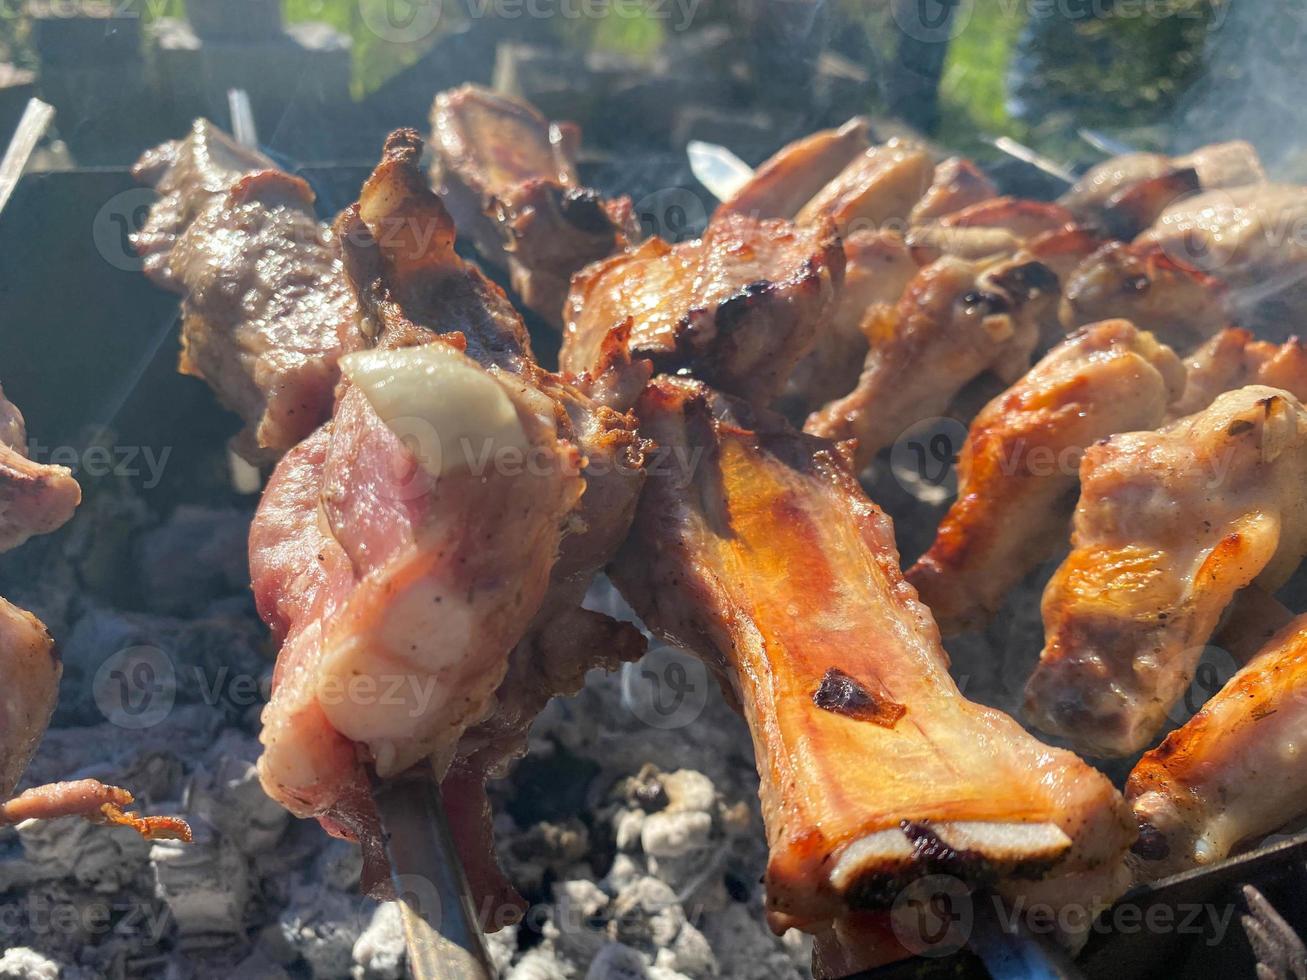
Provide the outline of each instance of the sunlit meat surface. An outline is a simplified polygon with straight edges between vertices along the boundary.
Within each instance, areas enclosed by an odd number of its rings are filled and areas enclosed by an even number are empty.
[[[911,226],[935,221],[948,215],[998,195],[997,187],[973,162],[965,158],[951,157],[936,166],[931,184],[919,201],[913,207],[907,220]]]
[[[1221,395],[1206,409],[1155,431],[1121,434],[1086,449],[1080,470],[1081,492],[1075,515],[1072,550],[1048,584],[1042,601],[1046,645],[1025,693],[1028,718],[1043,731],[1068,738],[1079,751],[1096,756],[1125,756],[1148,746],[1191,681],[1201,651],[1236,592],[1254,583],[1271,592],[1287,579],[1307,551],[1307,500],[1301,491],[1307,476],[1307,410],[1287,391],[1254,385]]]
[[[1180,171],[1193,170],[1199,189],[1227,188],[1264,182],[1266,177],[1254,148],[1241,140],[1201,147],[1188,154],[1173,158],[1161,154],[1141,152],[1114,157],[1092,168],[1059,202],[1082,218],[1093,218],[1138,184]]]
[[[614,358],[648,359],[658,373],[687,369],[727,391],[764,405],[779,393],[795,364],[810,350],[835,305],[844,274],[844,255],[840,239],[828,221],[800,227],[780,219],[757,219],[729,212],[714,217],[701,239],[671,245],[657,238],[584,269],[574,278],[567,304],[565,337],[559,360],[564,371],[584,379],[584,385],[598,392]],[[613,396],[613,407],[625,408],[640,389],[637,385],[625,385]]]
[[[1132,858],[1138,878],[1150,880],[1221,861],[1242,844],[1256,844],[1259,839],[1307,813],[1307,781],[1299,764],[1302,737],[1307,728],[1307,617],[1299,617],[1285,627],[1183,726],[1169,734],[1162,744],[1146,753],[1130,774],[1126,793],[1141,827]]]
[[[1056,300],[1057,279],[1048,268],[1033,260],[978,264],[946,256],[921,270],[910,282],[897,304],[864,325],[870,346],[857,385],[850,393],[809,416],[804,430],[834,441],[857,439],[855,461],[859,470],[918,421],[944,414],[955,396],[968,383],[987,372],[1010,384],[1027,371],[1040,334],[1041,304]]]
[[[315,218],[313,193],[306,182],[270,167],[237,174],[217,167],[196,168],[191,161],[216,155],[212,147],[231,147],[226,137],[201,120],[189,139],[171,145],[172,169],[144,165],[164,150],[151,151],[136,168],[163,193],[143,231],[133,239],[146,254],[154,280],[183,294],[181,371],[205,379],[223,404],[248,423],[235,448],[254,463],[274,459],[307,435],[330,415],[340,352],[361,346],[357,305],[343,277],[339,248],[329,227]],[[151,229],[179,211],[189,213],[190,221],[161,248],[166,236]],[[229,180],[219,193],[212,186],[225,177]],[[204,175],[204,183],[194,179],[193,171]],[[247,152],[235,146],[223,152]]]
[[[934,173],[934,165],[926,151],[918,145],[892,138],[885,144],[872,147],[856,157],[801,208],[794,219],[800,224],[811,224],[827,218],[834,222],[842,236],[861,230],[901,230],[906,224],[908,215],[930,186]]]
[[[1042,561],[1054,556],[1065,543],[1077,496],[1079,462],[1086,447],[1114,433],[1153,428],[1162,422],[1169,406],[1185,385],[1184,367],[1172,351],[1126,321],[1114,320],[1086,327],[1054,349],[1014,385],[983,408],[973,422],[958,460],[958,497],[940,524],[934,543],[906,575],[931,610],[945,635],[983,625],[1001,606],[1008,591]]]
[[[69,520],[81,500],[80,488],[68,467],[40,463],[28,458],[26,427],[19,409],[6,398],[0,388],[0,552],[17,547],[33,536],[52,532]]]
[[[734,212],[757,218],[774,218],[793,219],[803,207],[847,166],[870,148],[869,131],[865,120],[853,118],[839,128],[820,131],[788,144],[757,167],[752,177],[719,207],[719,213]]]
[[[471,239],[486,259],[509,270],[513,287],[525,304],[557,328],[561,327],[563,306],[571,276],[587,264],[614,253],[642,237],[628,198],[606,200],[579,182],[576,159],[581,133],[573,124],[549,122],[528,104],[472,84],[437,95],[432,111],[433,181],[463,234]]]
[[[1252,384],[1263,385],[1288,391],[1301,401],[1307,400],[1307,350],[1296,336],[1279,345],[1255,338],[1249,331],[1239,328],[1227,328],[1214,336],[1185,361],[1186,381],[1183,396],[1171,407],[1170,417],[1179,418],[1203,410],[1221,393]]]
[[[747,718],[753,737],[771,858],[766,875],[768,916],[774,928],[818,929],[851,908],[888,905],[907,879],[946,872],[973,884],[1005,873],[1034,877],[1116,865],[1134,835],[1127,809],[1107,780],[1069,753],[1043,746],[1003,713],[968,702],[953,683],[931,614],[902,579],[889,519],[865,497],[840,450],[691,380],[658,377],[636,406],[643,430],[659,447],[632,532],[611,573],[625,596],[655,632],[696,652],[720,673]]]
[[[251,533],[251,570],[259,609],[281,645],[272,699],[264,714],[262,780],[270,793],[297,814],[317,816],[334,833],[357,838],[374,861],[379,849],[367,778],[393,776],[426,759],[445,782],[455,835],[477,895],[509,903],[516,899],[494,861],[483,780],[524,748],[526,726],[553,693],[577,689],[586,669],[639,655],[639,633],[577,608],[590,578],[615,550],[630,520],[640,485],[643,446],[628,418],[596,405],[533,361],[524,325],[500,289],[453,253],[453,224],[417,167],[421,144],[416,134],[403,130],[388,141],[385,158],[340,222],[350,277],[379,332],[377,347],[342,359],[346,385],[332,421],[285,456],[268,485]],[[381,236],[382,229],[399,227],[425,237]]]
[[[1121,317],[1150,332],[1181,353],[1187,353],[1230,323],[1226,308],[1228,289],[1223,279],[1210,275],[1156,246],[1109,242],[1085,259],[1064,282],[1060,312],[1061,323],[1069,331],[1084,324]]]

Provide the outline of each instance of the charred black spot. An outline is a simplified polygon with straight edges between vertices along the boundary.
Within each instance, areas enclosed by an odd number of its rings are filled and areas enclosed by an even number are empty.
[[[985,291],[972,290],[963,295],[961,302],[965,311],[985,316],[1005,313],[1010,311],[1010,304],[1007,298],[997,293]]]
[[[1005,269],[996,278],[996,282],[1019,300],[1028,300],[1039,294],[1058,290],[1060,285],[1057,275],[1051,268],[1041,262],[1031,261]]]
[[[877,698],[853,677],[835,667],[830,667],[826,672],[819,687],[812,695],[813,702],[822,709],[889,728],[893,728],[906,712],[906,707],[885,697]]]
[[[1131,850],[1145,860],[1155,861],[1165,859],[1169,856],[1170,848],[1165,836],[1160,830],[1150,823],[1141,821],[1137,838]]]
[[[983,883],[993,878],[993,870],[988,860],[984,855],[972,850],[955,848],[943,841],[928,825],[905,820],[899,825],[913,846],[914,861],[929,873],[948,873],[960,875],[975,883]]]
[[[612,232],[612,224],[604,208],[602,199],[596,191],[588,188],[569,190],[560,203],[561,213],[570,225],[585,233],[600,234]]]

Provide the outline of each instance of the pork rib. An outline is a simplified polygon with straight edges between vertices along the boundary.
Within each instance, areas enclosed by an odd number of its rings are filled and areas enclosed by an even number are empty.
[[[753,734],[770,855],[766,876],[768,913],[773,926],[817,929],[852,908],[888,904],[905,881],[938,870],[975,883],[1013,874],[1034,877],[1118,863],[1133,835],[1125,805],[1107,780],[1069,753],[1042,746],[1007,715],[966,701],[954,684],[930,613],[900,576],[890,521],[866,498],[836,446],[791,430],[777,415],[757,413],[693,380],[659,377],[646,390],[637,407],[643,431],[659,445],[631,537],[618,556],[611,575],[650,628],[700,654],[720,674],[742,708]]]

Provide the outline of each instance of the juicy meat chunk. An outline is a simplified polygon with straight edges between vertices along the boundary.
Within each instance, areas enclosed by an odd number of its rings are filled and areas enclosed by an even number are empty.
[[[558,328],[571,276],[584,266],[620,250],[641,237],[629,199],[603,200],[595,191],[581,186],[575,161],[581,133],[571,124],[551,123],[524,102],[470,84],[437,95],[432,110],[433,180],[459,228],[488,260],[509,270],[514,288],[525,304]]]
[[[870,148],[868,127],[865,120],[853,118],[837,129],[822,130],[790,143],[756,168],[753,177],[730,198],[721,204],[718,213],[734,212],[757,218],[773,218],[794,219],[800,210],[847,166]]]
[[[1056,874],[1119,862],[1134,833],[1123,802],[1107,780],[1069,753],[1041,745],[1008,716],[965,700],[953,682],[931,615],[902,578],[889,519],[867,499],[838,449],[689,379],[656,378],[637,405],[643,432],[657,443],[666,465],[653,468],[632,534],[613,566],[614,580],[651,629],[701,655],[720,675],[742,709],[753,735],[770,856],[766,877],[768,914],[773,926],[816,930],[851,908],[888,904],[904,883],[922,874],[949,873],[973,884],[1003,873]]]
[[[1155,153],[1131,153],[1112,158],[1094,167],[1062,197],[1060,203],[1082,218],[1093,218],[1114,198],[1138,184],[1177,171],[1192,170],[1197,177],[1199,186],[1204,189],[1227,188],[1263,182],[1266,178],[1255,149],[1245,141],[1233,141],[1225,143],[1207,145],[1182,156],[1171,158]]]
[[[61,667],[51,636],[36,616],[0,598],[0,676],[3,680],[3,688],[0,692],[0,800],[12,794],[47,728],[56,703]]]
[[[1270,592],[1285,581],[1307,552],[1307,503],[1301,490],[1307,477],[1307,412],[1288,391],[1253,385],[1220,395],[1207,409],[1154,431],[1119,434],[1086,449],[1080,470],[1081,492],[1075,515],[1071,552],[1048,583],[1042,602],[1046,644],[1026,690],[1027,715],[1041,730],[1068,738],[1080,751],[1099,756],[1126,756],[1148,745],[1191,680],[1200,653],[1236,592],[1254,582]]]
[[[988,371],[1009,383],[1025,372],[1039,337],[1040,304],[1056,296],[1056,277],[1039,262],[1012,260],[996,263],[971,263],[947,256],[925,267],[912,279],[895,307],[878,313],[865,327],[870,347],[857,385],[849,394],[809,416],[804,430],[834,441],[856,438],[855,462],[859,470],[917,421],[942,414],[965,385]]]
[[[871,147],[856,157],[801,208],[795,219],[798,224],[812,224],[830,218],[842,236],[860,230],[900,230],[905,226],[910,212],[930,186],[935,167],[928,153],[921,147],[906,141],[892,139],[883,145]]]
[[[275,169],[275,164],[264,155],[242,146],[208,120],[195,119],[188,137],[165,143],[146,152],[132,168],[132,174],[140,182],[155,187],[161,198],[152,206],[144,226],[132,236],[132,242],[143,259],[145,274],[161,287],[181,291],[185,288],[176,281],[169,257],[177,239],[195,219],[215,201],[225,196],[233,183],[245,174]]]
[[[1253,384],[1263,385],[1288,391],[1301,401],[1307,399],[1307,350],[1296,336],[1280,345],[1257,339],[1249,331],[1239,328],[1228,328],[1215,335],[1186,360],[1186,382],[1183,395],[1171,408],[1170,417],[1179,418],[1205,409],[1220,393]]]
[[[868,339],[863,328],[883,310],[894,305],[919,268],[903,238],[896,232],[864,231],[853,232],[844,242],[844,278],[832,312],[819,324],[813,348],[795,367],[786,383],[784,403],[786,413],[801,418],[835,398],[847,393],[855,386],[868,349]]]
[[[998,195],[998,189],[977,165],[966,158],[950,157],[936,166],[931,185],[909,213],[909,225],[917,225],[931,222]]]
[[[274,169],[271,163],[237,146],[202,119],[188,138],[146,154],[136,172],[162,192],[143,231],[133,238],[156,282],[183,294],[181,371],[204,379],[225,406],[246,421],[235,448],[253,462],[269,461],[300,441],[330,415],[340,353],[362,345],[357,305],[343,277],[339,246],[330,228],[315,218],[313,192],[303,180]],[[166,236],[151,229],[157,225],[173,228]],[[184,225],[171,220],[179,213],[187,214]],[[220,155],[226,166],[211,162]]]
[[[28,458],[26,429],[20,410],[0,392],[0,553],[17,547],[33,536],[52,532],[68,521],[81,501],[80,487],[67,467],[36,462]]]
[[[1085,259],[1064,283],[1059,317],[1066,330],[1105,319],[1123,318],[1155,334],[1161,340],[1184,354],[1213,335],[1229,322],[1226,306],[1226,283],[1158,247],[1109,242]]]
[[[1298,745],[1307,726],[1307,617],[1299,617],[1287,625],[1188,722],[1143,756],[1130,775],[1126,793],[1141,827],[1131,860],[1138,878],[1150,880],[1224,860],[1242,843],[1252,843],[1307,813],[1307,782],[1297,761]]]
[[[566,329],[560,361],[563,370],[591,383],[605,372],[613,357],[613,337],[624,338],[624,352],[633,360],[648,359],[657,372],[688,371],[732,393],[763,404],[778,394],[795,364],[807,353],[834,305],[844,274],[844,256],[839,237],[827,221],[801,227],[779,219],[758,219],[729,212],[714,218],[701,239],[670,245],[657,238],[584,269],[574,278],[566,309]],[[626,385],[620,390],[628,397],[638,393],[638,386]]]
[[[946,635],[982,625],[999,609],[1008,591],[1042,561],[1053,556],[1064,540],[1075,507],[1080,459],[1086,447],[1114,433],[1156,427],[1184,385],[1184,368],[1175,353],[1126,321],[1116,320],[1087,327],[1065,340],[1009,389],[985,406],[973,421],[958,460],[958,497],[940,525],[933,545],[906,574]]]

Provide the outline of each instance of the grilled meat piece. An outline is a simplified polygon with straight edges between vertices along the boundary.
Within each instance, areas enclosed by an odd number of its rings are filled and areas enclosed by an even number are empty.
[[[997,263],[973,263],[946,256],[916,274],[894,308],[877,314],[865,327],[870,347],[858,383],[852,392],[810,416],[804,430],[834,441],[856,438],[855,462],[859,470],[914,423],[943,413],[963,386],[989,371],[1009,384],[1026,371],[1038,340],[1042,306],[1056,297],[1056,276],[1038,261],[1010,260]]]
[[[264,155],[242,146],[208,120],[195,119],[188,137],[165,143],[146,152],[131,169],[135,179],[156,189],[161,197],[152,207],[142,228],[132,236],[133,244],[143,259],[145,274],[161,287],[181,292],[186,288],[175,281],[169,258],[177,239],[195,219],[212,204],[226,195],[232,185],[243,175],[275,168],[275,164]]]
[[[593,573],[610,558],[626,531],[642,481],[642,446],[631,419],[594,404],[568,383],[534,364],[524,324],[500,289],[455,254],[453,223],[417,168],[422,141],[409,130],[388,140],[385,157],[339,225],[350,279],[378,332],[377,347],[342,359],[346,381],[332,421],[286,455],[274,472],[251,531],[251,572],[259,608],[281,646],[271,702],[265,712],[260,774],[268,791],[295,813],[316,816],[332,832],[359,840],[374,864],[382,855],[367,776],[391,776],[427,758],[446,785],[454,828],[479,895],[509,903],[513,892],[492,859],[483,781],[522,749],[529,720],[553,692],[574,690],[587,667],[639,655],[639,634],[576,609]]]
[[[982,625],[1000,607],[1008,591],[1042,561],[1054,556],[1064,540],[1075,507],[1080,459],[1086,447],[1114,433],[1156,427],[1185,384],[1184,367],[1172,351],[1126,321],[1114,320],[1086,327],[1060,344],[1014,385],[983,408],[973,422],[958,461],[959,495],[940,525],[933,545],[906,574],[946,635]]]
[[[1132,858],[1137,877],[1147,881],[1221,861],[1243,843],[1252,843],[1307,813],[1307,785],[1296,762],[1299,742],[1307,724],[1307,617],[1299,617],[1286,626],[1182,727],[1170,733],[1161,745],[1146,753],[1130,774],[1126,793],[1141,827]]]
[[[1264,183],[1211,191],[1179,201],[1164,210],[1156,222],[1136,239],[1137,244],[1160,247],[1167,255],[1220,278],[1231,287],[1228,310],[1236,321],[1255,312],[1257,306],[1272,297],[1300,315],[1307,307],[1307,243],[1300,231],[1307,219],[1307,187]]]
[[[1204,410],[1220,393],[1252,384],[1263,385],[1288,391],[1301,401],[1307,400],[1307,350],[1296,336],[1280,345],[1256,339],[1249,331],[1239,328],[1228,328],[1218,333],[1186,360],[1186,382],[1183,395],[1171,408],[1170,418],[1179,418]]]
[[[728,391],[762,404],[777,395],[796,363],[807,353],[833,307],[844,276],[844,251],[829,221],[801,227],[779,219],[760,220],[730,211],[714,218],[701,239],[670,245],[657,238],[583,269],[574,278],[566,309],[566,329],[560,360],[563,371],[579,377],[593,394],[609,391],[613,408],[625,408],[640,386],[632,384],[612,386],[599,383],[615,359],[650,360],[656,372],[688,371]]]
[[[1161,340],[1184,354],[1213,335],[1229,322],[1226,306],[1227,287],[1222,280],[1180,260],[1160,247],[1109,242],[1085,259],[1064,283],[1060,312],[1061,323],[1066,330],[1105,319],[1123,318],[1155,334]]]
[[[719,206],[718,213],[735,212],[755,218],[773,218],[794,219],[800,210],[847,166],[870,148],[868,127],[865,119],[853,118],[837,129],[823,130],[788,144],[759,166],[751,179]]]
[[[1145,747],[1165,723],[1166,715],[1187,688],[1202,649],[1235,593],[1254,582],[1270,592],[1284,582],[1307,552],[1307,507],[1301,490],[1307,477],[1307,412],[1288,391],[1253,385],[1220,395],[1208,408],[1155,431],[1121,434],[1086,449],[1080,471],[1081,493],[1075,516],[1071,553],[1050,580],[1042,599],[1046,644],[1026,691],[1027,716],[1042,730],[1066,737],[1081,751],[1098,756],[1126,756]]]
[[[868,350],[868,340],[863,328],[885,309],[893,306],[918,270],[918,266],[904,240],[895,232],[856,231],[844,241],[844,278],[832,312],[819,324],[813,348],[796,366],[787,380],[783,405],[787,415],[800,419],[828,402],[849,392],[855,386]]]
[[[860,230],[900,230],[906,226],[908,215],[930,186],[935,168],[927,152],[917,145],[897,139],[892,139],[885,144],[872,147],[856,157],[801,208],[795,218],[798,224],[811,225],[827,218],[831,219],[842,236]]]
[[[0,553],[17,547],[33,536],[52,532],[68,521],[81,500],[81,490],[69,469],[61,466],[39,463],[28,458],[26,429],[22,414],[0,389]]]
[[[189,825],[181,818],[166,816],[141,816],[124,810],[134,802],[133,794],[122,788],[105,784],[93,779],[81,779],[33,787],[0,804],[0,826],[11,825],[28,820],[47,820],[70,816],[79,816],[93,823],[126,826],[135,830],[146,840],[179,840],[189,843],[193,837]]]
[[[56,703],[61,667],[51,636],[36,616],[0,598],[0,676],[3,680],[3,693],[0,697],[0,800],[12,794],[47,728]]]
[[[183,294],[181,371],[204,379],[225,406],[245,420],[247,428],[235,441],[235,448],[253,463],[269,462],[309,434],[331,414],[340,353],[363,345],[357,305],[343,277],[339,246],[330,228],[315,218],[313,192],[303,180],[268,167],[245,172],[194,164],[218,155],[214,147],[245,154],[230,163],[259,163],[202,120],[189,138],[171,146],[171,168],[138,164],[138,170],[164,193],[152,209],[146,230],[134,237],[156,282]],[[182,212],[190,217],[184,228],[170,237],[151,229]],[[162,149],[145,154],[143,163],[162,154]]]
[[[1083,219],[1093,218],[1135,185],[1180,171],[1193,170],[1202,189],[1228,188],[1264,182],[1266,178],[1254,148],[1243,140],[1203,146],[1188,154],[1173,158],[1154,153],[1131,153],[1112,158],[1094,167],[1061,198],[1060,203]]]
[[[642,237],[628,198],[606,200],[580,183],[575,160],[581,133],[571,124],[550,123],[528,104],[471,84],[437,95],[432,110],[433,180],[462,234],[471,239],[486,259],[509,270],[512,284],[526,306],[560,329],[570,277],[584,266],[619,251]]]
[[[973,883],[1010,873],[1038,876],[1119,862],[1134,833],[1123,802],[1107,780],[1069,753],[1042,746],[1007,715],[966,701],[953,683],[931,614],[902,579],[889,519],[867,499],[837,446],[792,430],[776,414],[756,412],[694,380],[659,377],[644,391],[636,411],[660,453],[639,507],[633,533],[613,565],[613,579],[652,630],[699,653],[720,675],[741,706],[753,736],[770,854],[766,876],[768,916],[774,928],[818,929],[850,908],[888,904],[905,882],[925,873],[949,873]]]
[[[931,185],[909,213],[909,225],[915,225],[929,223],[998,195],[997,187],[973,162],[965,158],[951,157],[936,166]]]

